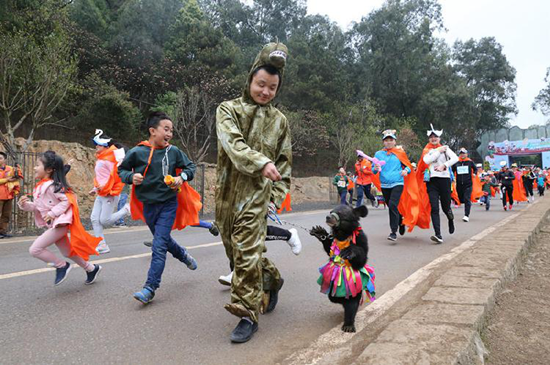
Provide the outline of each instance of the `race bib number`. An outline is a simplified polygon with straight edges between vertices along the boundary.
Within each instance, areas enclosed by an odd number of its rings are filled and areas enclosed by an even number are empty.
[[[346,183],[345,180],[340,180],[337,185],[337,186],[341,188],[345,188],[346,187]]]
[[[457,169],[457,174],[468,174],[469,167],[467,166],[458,166]]]

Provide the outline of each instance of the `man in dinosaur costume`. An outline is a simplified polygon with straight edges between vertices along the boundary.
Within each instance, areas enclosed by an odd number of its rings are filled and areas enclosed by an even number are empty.
[[[283,43],[268,43],[259,53],[252,67],[242,97],[224,102],[217,108],[216,127],[218,139],[218,152],[216,198],[216,219],[231,268],[234,272],[231,288],[231,304],[226,304],[225,309],[242,319],[231,335],[231,341],[239,343],[248,341],[257,330],[259,313],[270,313],[277,304],[278,292],[282,286],[283,280],[274,264],[262,255],[266,251],[265,242],[268,209],[274,210],[280,207],[290,187],[292,154],[289,121],[271,102],[280,90],[288,49]]]

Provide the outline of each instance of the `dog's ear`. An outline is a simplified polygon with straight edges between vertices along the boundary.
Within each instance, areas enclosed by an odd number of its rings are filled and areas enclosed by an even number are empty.
[[[362,205],[361,206],[354,209],[353,208],[353,212],[357,218],[363,218],[367,216],[368,214],[368,209],[366,206]]]

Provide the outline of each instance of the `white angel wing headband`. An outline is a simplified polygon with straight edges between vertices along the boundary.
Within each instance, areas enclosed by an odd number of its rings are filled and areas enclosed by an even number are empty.
[[[105,133],[100,129],[96,129],[95,131],[95,135],[93,139],[93,142],[97,145],[108,147],[111,140],[110,138],[101,138],[101,136]]]
[[[435,127],[434,129],[433,124],[430,124],[431,130],[428,130],[427,133],[428,138],[431,134],[435,134],[437,137],[441,137],[443,130],[435,130]]]

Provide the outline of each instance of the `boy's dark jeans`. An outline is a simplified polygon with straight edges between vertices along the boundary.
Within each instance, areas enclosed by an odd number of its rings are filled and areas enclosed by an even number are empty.
[[[152,257],[147,279],[145,286],[155,290],[160,286],[161,278],[165,265],[167,251],[171,253],[173,257],[183,262],[187,254],[186,249],[178,245],[176,241],[170,235],[176,215],[177,205],[177,199],[175,198],[162,203],[156,204],[144,204],[144,209],[143,211],[146,222],[153,236],[152,249]]]

